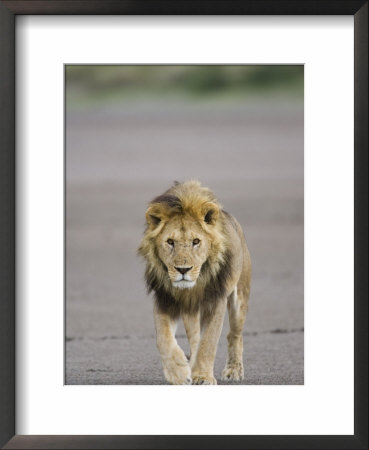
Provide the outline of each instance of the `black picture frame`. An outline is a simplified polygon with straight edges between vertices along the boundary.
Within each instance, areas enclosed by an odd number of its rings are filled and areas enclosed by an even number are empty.
[[[33,1],[10,0],[0,2],[0,297],[0,445],[7,449],[96,449],[152,449],[156,448],[187,449],[223,448],[234,449],[311,449],[368,449],[368,127],[368,0],[188,0],[51,0]],[[15,209],[15,165],[16,161],[15,148],[15,17],[21,14],[75,14],[98,15],[111,14],[134,15],[291,15],[354,15],[355,66],[354,115],[355,122],[354,139],[355,190],[354,207],[354,246],[355,344],[354,435],[344,436],[299,436],[251,436],[247,435],[221,436],[76,436],[15,436],[15,298],[16,290],[15,267]]]

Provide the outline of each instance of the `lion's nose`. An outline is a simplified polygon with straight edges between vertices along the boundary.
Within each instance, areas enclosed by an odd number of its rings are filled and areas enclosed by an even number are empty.
[[[191,267],[175,267],[176,270],[182,274],[188,273],[187,272],[191,269],[193,268]]]

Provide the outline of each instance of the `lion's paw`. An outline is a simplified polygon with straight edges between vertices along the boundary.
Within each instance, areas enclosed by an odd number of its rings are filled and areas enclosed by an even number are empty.
[[[217,384],[217,380],[212,376],[208,375],[193,375],[192,384],[197,385],[215,385]]]
[[[222,378],[220,378],[224,381],[239,381],[243,380],[244,376],[244,372],[242,363],[235,363],[237,364],[228,365],[225,367],[222,373]]]
[[[163,368],[165,377],[168,382],[172,384],[179,385],[188,385],[192,384],[191,371],[188,361],[186,357],[182,351],[178,349],[179,350],[174,351],[171,357],[163,360]]]

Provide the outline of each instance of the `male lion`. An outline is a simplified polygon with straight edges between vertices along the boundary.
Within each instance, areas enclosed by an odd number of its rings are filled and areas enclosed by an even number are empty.
[[[155,296],[154,317],[157,336],[157,344],[161,357],[166,380],[173,384],[217,384],[213,371],[216,349],[221,332],[225,313],[227,306],[229,315],[230,331],[227,337],[228,343],[228,358],[222,374],[222,380],[243,380],[243,340],[242,333],[247,311],[250,287],[251,267],[250,257],[242,229],[234,217],[222,209],[212,192],[196,181],[189,181],[182,184],[176,182],[170,189],[150,202],[146,214],[147,226],[138,251],[146,259],[146,269],[145,276],[148,292],[153,291]],[[189,362],[175,339],[176,323],[181,315],[190,345],[190,357]]]

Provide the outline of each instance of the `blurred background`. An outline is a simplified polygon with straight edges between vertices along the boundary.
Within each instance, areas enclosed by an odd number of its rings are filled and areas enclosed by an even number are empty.
[[[135,254],[144,229],[146,204],[170,186],[174,180],[184,181],[195,177],[213,190],[227,211],[235,215],[243,227],[252,258],[253,272],[249,310],[244,333],[245,384],[304,384],[304,300],[303,296],[304,192],[303,66],[279,65],[235,66],[73,66],[65,66],[66,139],[66,384],[165,384],[160,359],[156,346],[152,310],[153,300],[146,292],[143,278],[144,264]],[[221,385],[220,376],[226,360],[226,336],[229,321],[226,316],[216,358],[215,375]],[[177,332],[178,343],[188,352],[184,329],[180,326]]]

